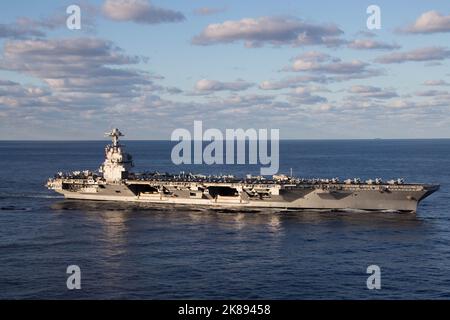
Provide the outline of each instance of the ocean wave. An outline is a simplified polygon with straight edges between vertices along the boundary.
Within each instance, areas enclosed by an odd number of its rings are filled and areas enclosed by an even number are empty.
[[[0,195],[0,199],[16,198],[39,199],[62,199],[65,197],[58,195],[54,195],[34,194],[28,194],[20,193],[22,194],[16,193],[17,194],[11,193],[13,194],[2,194]]]
[[[0,210],[5,211],[30,211],[34,209],[30,207],[24,207],[8,206],[2,206],[1,208],[0,206]]]

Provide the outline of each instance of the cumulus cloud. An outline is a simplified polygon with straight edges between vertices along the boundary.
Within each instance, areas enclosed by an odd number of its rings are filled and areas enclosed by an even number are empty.
[[[208,7],[201,7],[194,10],[194,12],[195,14],[204,16],[217,14],[226,11],[226,8],[224,7],[220,8]]]
[[[247,89],[253,86],[254,84],[242,80],[238,80],[233,82],[223,82],[215,80],[202,79],[197,82],[195,86],[195,90],[199,92],[204,92],[229,91],[242,91]]]
[[[17,24],[23,26],[30,28],[48,30],[63,29],[67,28],[66,22],[68,16],[65,11],[66,7],[62,7],[43,17],[37,18],[21,17],[17,19]],[[82,20],[81,31],[85,32],[94,31],[96,24],[96,19],[99,12],[98,6],[89,3],[85,1],[81,1],[83,2],[76,4],[81,8]]]
[[[271,17],[252,18],[247,18],[240,20],[231,20],[220,23],[208,25],[201,33],[192,39],[192,43],[198,45],[208,45],[218,43],[231,43],[240,41],[244,41],[247,47],[257,47],[265,44],[278,45],[291,45],[295,46],[308,45],[317,45],[321,44],[329,46],[334,46],[342,44],[344,40],[337,38],[344,32],[335,25],[324,25],[308,23],[296,18],[284,17]]]
[[[399,30],[402,32],[407,33],[419,33],[424,34],[444,32],[450,32],[450,15],[446,16],[438,12],[433,10],[434,11],[429,11],[422,14],[414,23],[407,27]]]
[[[349,61],[343,61],[339,58],[333,57],[327,54],[315,51],[308,51],[292,59],[292,64],[282,69],[282,71],[302,72],[307,74],[299,76],[286,78],[279,80],[267,80],[263,81],[259,84],[259,88],[263,90],[279,90],[289,88],[295,88],[306,83],[311,83],[311,82],[324,84],[336,82],[340,82],[355,79],[363,79],[378,76],[383,74],[383,70],[371,68],[369,64],[356,59]]]
[[[0,86],[13,86],[20,85],[16,82],[12,82],[14,81],[0,79]]]
[[[313,95],[314,92],[327,91],[329,91],[325,89],[320,87],[311,86],[309,87],[298,87],[293,90],[289,95],[290,99],[291,102],[301,104],[311,105],[320,103],[324,103],[328,102],[327,98],[314,94]]]
[[[7,23],[0,23],[0,38],[13,39],[17,40],[24,39],[41,38],[45,37],[48,30],[65,29],[66,25],[67,16],[64,9],[61,9],[46,16],[38,18],[20,17],[13,22]],[[95,16],[98,10],[95,6],[86,3],[80,4],[82,12],[82,31],[87,32],[93,31],[95,24]]]
[[[32,27],[17,23],[12,23],[8,24],[0,24],[0,39],[2,38],[17,39],[23,39],[31,37],[41,37],[45,36],[45,33]]]
[[[414,108],[423,107],[426,105],[415,101],[404,99],[394,99],[386,104],[385,107],[388,108],[399,109]]]
[[[319,72],[337,74],[341,74],[358,73],[364,70],[369,64],[356,59],[348,62],[337,61],[333,61],[329,63],[323,64],[315,62],[304,60],[303,58],[299,58],[294,61],[291,70],[294,71],[315,71]]]
[[[25,86],[15,82],[0,80],[0,96],[12,95],[24,97],[37,97],[46,95],[50,94],[48,90],[35,86]]]
[[[442,90],[427,90],[423,91],[417,91],[416,94],[417,96],[430,97],[437,96],[448,95],[449,93],[448,91]]]
[[[4,57],[0,62],[2,68],[21,71],[34,76],[49,78],[73,77],[82,76],[87,77],[108,75],[108,71],[112,74],[121,72],[121,70],[108,68],[106,65],[121,65],[134,64],[141,61],[140,57],[124,55],[120,48],[116,47],[112,42],[94,38],[76,38],[72,39],[33,40],[15,41],[9,41],[4,44]]]
[[[270,95],[252,94],[240,95],[234,94],[222,100],[222,104],[225,106],[241,107],[245,107],[259,105],[265,105],[273,103],[274,97]]]
[[[147,0],[106,0],[102,7],[102,13],[108,18],[117,21],[131,21],[144,24],[154,24],[170,22],[178,22],[184,20],[185,16],[180,12],[168,9],[161,8],[154,6]]]
[[[263,81],[259,84],[259,88],[263,90],[278,90],[288,88],[293,88],[297,87],[301,84],[314,82],[317,83],[326,83],[330,82],[330,78],[323,75],[303,75],[305,76],[290,77],[279,80],[271,81],[267,80]]]
[[[425,80],[423,84],[427,86],[446,86],[450,85],[449,83],[448,83],[444,80]]]
[[[392,50],[401,48],[401,46],[397,44],[391,44],[383,42],[372,40],[374,39],[357,39],[348,44],[349,48],[361,50],[364,49],[373,49],[388,50]]]
[[[183,93],[179,88],[162,86],[163,78],[154,76],[138,65],[145,60],[141,57],[128,54],[111,42],[95,38],[45,39],[45,31],[64,26],[64,18],[30,20],[22,17],[11,24],[0,24],[0,37],[5,38],[3,52],[0,56],[0,69],[18,72],[17,80],[0,79],[0,134],[7,133],[7,128],[30,128],[31,119],[41,121],[35,128],[48,128],[55,125],[48,137],[53,137],[54,132],[64,133],[61,127],[90,130],[91,137],[98,134],[98,128],[113,120],[120,126],[131,124],[146,136],[151,129],[155,137],[163,139],[170,135],[171,130],[195,119],[202,119],[214,126],[263,126],[272,125],[285,127],[295,137],[302,130],[309,137],[311,128],[322,135],[324,125],[331,129],[326,135],[342,134],[352,136],[353,132],[367,132],[367,124],[382,132],[393,128],[393,135],[410,127],[411,121],[405,121],[405,127],[397,126],[399,118],[417,117],[426,122],[434,117],[449,123],[448,110],[450,95],[445,86],[450,84],[443,80],[427,80],[420,89],[434,89],[438,90],[414,91],[409,95],[398,96],[395,89],[368,85],[356,85],[340,90],[338,86],[330,95],[323,86],[337,82],[375,76],[381,71],[357,56],[341,59],[328,54],[312,51],[294,58],[284,72],[276,73],[259,83],[260,94],[254,94],[254,84],[243,80],[227,81],[204,79],[194,84],[195,101],[186,101],[186,95],[175,97],[171,102],[167,96]],[[300,46],[310,44],[329,46],[338,45],[363,50],[393,50],[400,46],[382,41],[369,32],[355,35],[352,42],[341,39],[342,31],[320,24],[306,23],[298,19],[282,17],[251,18],[246,25],[245,19],[217,24],[217,29],[206,27],[197,38],[203,44],[226,43],[244,43],[248,46],[277,45]],[[448,51],[445,47],[426,51],[413,50],[384,56],[386,63],[406,61],[446,62]],[[108,18],[118,21],[133,21],[141,23],[171,22],[171,18],[145,19],[146,7],[137,7],[143,10],[116,9],[116,15]],[[153,11],[155,7],[143,1],[114,1],[125,4],[147,4]],[[344,130],[347,123],[364,130]],[[305,119],[303,129],[298,129],[298,119]],[[203,14],[214,14],[214,8],[208,8]],[[392,121],[385,125],[380,125],[379,119]],[[289,89],[275,93],[260,90],[278,90]],[[432,120],[430,127],[436,124]]]
[[[431,61],[442,60],[446,59],[450,57],[450,50],[446,48],[440,47],[427,47],[425,48],[421,48],[405,52],[396,52],[387,54],[376,59],[376,61],[382,63],[387,64],[398,63],[402,63],[410,61]]]
[[[448,96],[437,96],[422,100],[416,99],[408,99],[408,97],[400,97],[392,99],[369,99],[366,97],[355,94],[346,97],[338,102],[338,109],[344,111],[349,111],[352,113],[346,113],[346,117],[358,116],[356,112],[363,110],[363,112],[359,113],[360,116],[367,119],[369,114],[371,120],[377,117],[387,117],[390,119],[399,115],[402,116],[407,117],[411,115],[420,115],[421,119],[427,118],[429,119],[433,117],[433,112],[439,110],[443,111],[446,115],[446,109],[450,100]],[[409,109],[412,113],[408,113]]]
[[[43,105],[42,102],[46,100],[51,94],[48,89],[35,86],[25,86],[15,82],[0,79],[0,105],[3,105],[11,107],[38,107]]]
[[[90,107],[95,106],[99,108],[140,96],[143,92],[161,89],[152,82],[150,74],[127,67],[142,61],[139,57],[126,55],[111,42],[93,38],[77,38],[73,39],[35,40],[9,41],[5,43],[3,57],[0,61],[0,68],[21,73],[41,80],[43,84],[42,88],[48,88],[53,95],[41,101],[49,105],[59,105],[63,108],[68,107]]]
[[[374,69],[369,69],[370,64],[357,59],[354,59],[350,61],[343,61],[339,58],[333,57],[329,55],[315,51],[311,51],[302,54],[292,59],[292,64],[282,70],[286,71],[318,73],[319,74],[330,74],[335,76],[329,80],[335,81],[342,81],[351,79],[364,78],[379,75],[381,71]]]
[[[349,90],[350,94],[351,93],[357,94],[363,97],[369,98],[388,99],[395,97],[398,97],[398,95],[394,90],[390,89],[384,89],[377,87],[372,86],[354,85]]]

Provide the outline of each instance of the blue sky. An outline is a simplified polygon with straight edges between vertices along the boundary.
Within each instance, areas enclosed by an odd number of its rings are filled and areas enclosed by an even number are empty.
[[[450,4],[446,1],[176,1],[112,0],[72,2],[38,1],[18,1],[0,4],[0,139],[99,139],[104,131],[116,126],[133,139],[169,139],[172,131],[179,127],[192,129],[194,120],[202,120],[204,128],[278,128],[284,139],[347,138],[425,138],[450,137],[450,47]],[[66,6],[77,3],[81,9],[81,30],[69,30],[66,26]],[[373,3],[381,8],[381,30],[368,30],[366,8]]]

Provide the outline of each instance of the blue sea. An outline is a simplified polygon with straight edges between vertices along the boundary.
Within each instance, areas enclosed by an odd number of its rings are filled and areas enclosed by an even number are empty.
[[[78,201],[67,201],[44,187],[45,180],[58,171],[86,169],[96,170],[103,159],[105,141],[71,142],[0,141],[0,299],[291,299],[449,299],[450,292],[450,140],[386,140],[280,141],[280,172],[289,173],[291,167],[295,176],[314,177],[404,178],[410,182],[440,183],[441,189],[422,202],[416,215],[384,212],[295,212],[256,210],[250,211]],[[215,173],[242,175],[260,173],[256,165],[174,166],[169,158],[173,142],[159,141],[125,141],[128,150],[135,158],[136,171]],[[379,265],[381,272],[381,290],[369,290],[366,285],[368,265]],[[81,270],[81,290],[67,290],[68,265],[78,265]]]

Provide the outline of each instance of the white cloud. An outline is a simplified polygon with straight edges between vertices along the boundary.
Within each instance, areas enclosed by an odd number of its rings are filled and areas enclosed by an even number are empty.
[[[405,52],[396,52],[384,55],[376,59],[376,61],[382,63],[386,64],[397,63],[402,63],[410,61],[429,61],[442,60],[450,58],[450,50],[446,48],[440,47],[428,47],[424,48],[421,48]]]
[[[427,90],[423,91],[417,91],[416,94],[418,96],[428,97],[439,96],[448,95],[449,93],[448,91],[442,90]]]
[[[192,44],[203,45],[207,45],[217,43],[229,43],[243,41],[247,47],[257,47],[265,44],[278,45],[284,45],[289,44],[294,46],[323,44],[329,46],[335,46],[343,43],[343,40],[337,38],[344,32],[334,25],[323,25],[308,23],[296,18],[280,17],[261,17],[259,18],[247,18],[240,20],[231,20],[220,23],[208,25],[200,34],[192,39]]]
[[[427,86],[446,86],[450,85],[450,84],[443,80],[425,80],[423,84]]]
[[[385,50],[389,50],[400,49],[398,48],[402,47],[396,44],[390,44],[378,41],[376,41],[372,39],[357,39],[353,41],[348,45],[349,48],[361,50],[366,49],[370,49],[377,50],[375,49]]]
[[[42,88],[35,86],[24,86],[18,83],[2,80],[0,78],[0,105],[12,107],[22,107],[26,106],[33,107],[38,107],[42,105],[41,102],[45,101],[51,94],[48,89]]]
[[[40,37],[45,36],[44,32],[31,27],[26,25],[15,23],[11,23],[9,24],[0,24],[0,39],[2,38],[17,39],[22,39],[32,37]]]
[[[377,87],[372,86],[354,85],[349,90],[350,93],[352,93],[360,95],[360,96],[370,98],[387,99],[395,97],[398,97],[398,94],[392,89],[384,89]]]
[[[290,101],[296,104],[300,104],[311,105],[321,103],[325,103],[328,101],[327,98],[314,94],[313,93],[315,92],[328,91],[327,89],[319,87],[313,86],[309,86],[311,87],[298,87],[293,90],[288,96],[290,97]]]
[[[169,22],[178,22],[185,19],[184,15],[180,12],[168,9],[161,8],[151,5],[150,1],[144,0],[106,0],[102,7],[103,14],[108,18],[118,21],[131,21],[144,24],[153,24]]]
[[[267,80],[263,81],[259,84],[259,88],[263,90],[279,90],[289,88],[294,88],[306,83],[329,83],[346,81],[354,79],[363,79],[378,76],[383,74],[383,70],[370,68],[370,64],[356,59],[349,61],[343,61],[339,58],[333,57],[327,54],[315,51],[308,51],[292,59],[291,65],[283,68],[282,71],[289,71],[307,73],[300,76],[286,78],[279,80]]]
[[[436,11],[429,11],[424,13],[411,25],[407,27],[399,30],[406,33],[423,33],[421,34],[444,32],[450,32],[450,15],[446,16]]]
[[[278,90],[288,88],[294,88],[299,86],[299,84],[309,83],[313,82],[318,83],[326,83],[330,82],[330,78],[323,75],[303,75],[305,76],[291,77],[275,81],[271,81],[267,80],[263,81],[259,84],[259,88],[263,90]]]
[[[223,82],[215,80],[202,79],[197,82],[195,86],[195,90],[202,92],[211,92],[228,90],[231,91],[240,91],[245,90],[253,86],[254,84],[245,81],[239,80],[232,82]]]
[[[403,99],[396,99],[394,100],[393,100],[386,105],[386,107],[391,108],[397,109],[410,108],[416,107],[416,103],[412,101]]]
[[[20,17],[13,22],[9,23],[0,23],[0,38],[13,39],[23,39],[44,38],[47,30],[66,29],[66,21],[67,17],[61,9],[50,14],[50,15],[38,18]],[[85,32],[89,32],[93,30],[95,26],[95,16],[98,10],[95,6],[86,3],[80,4],[82,12],[82,27],[81,31]]]
[[[121,49],[116,47],[112,42],[94,38],[76,38],[72,39],[34,40],[10,41],[5,43],[3,57],[0,61],[0,69],[17,72],[21,74],[31,76],[41,81],[40,88],[45,95],[34,101],[35,106],[58,106],[60,110],[93,108],[99,110],[137,98],[144,94],[157,91],[165,91],[164,87],[154,84],[151,74],[130,68],[128,67],[141,61],[140,57],[125,55]],[[20,86],[14,91],[4,91],[9,98],[14,99],[28,92],[33,95],[41,94],[39,90],[24,86]],[[23,105],[28,105],[28,99],[19,99]],[[1,84],[5,84],[3,80]]]
[[[349,61],[343,61],[339,58],[336,58],[329,55],[314,51],[310,51],[294,58],[291,65],[284,68],[285,71],[306,72],[312,72],[322,74],[328,74],[339,75],[333,80],[346,80],[352,78],[361,78],[377,75],[380,73],[376,70],[368,69],[369,64],[360,60],[356,59]]]

